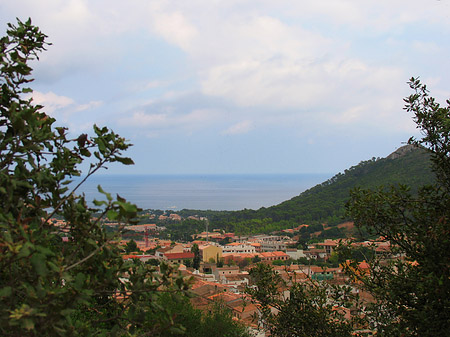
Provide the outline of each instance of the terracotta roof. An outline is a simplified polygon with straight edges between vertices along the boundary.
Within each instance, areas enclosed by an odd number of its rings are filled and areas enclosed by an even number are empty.
[[[122,255],[122,259],[126,260],[130,259],[139,258],[139,255]]]
[[[318,243],[319,246],[336,246],[339,244],[336,241],[332,240],[326,240],[322,243]]]
[[[156,250],[157,252],[164,253],[168,251],[172,250],[172,247],[166,247],[164,248],[160,248]]]
[[[275,251],[271,253],[275,256],[286,256],[287,254],[283,252],[279,251]]]
[[[315,265],[311,266],[310,267],[311,271],[314,273],[320,273],[327,272],[328,270],[323,268],[319,266],[313,266]]]
[[[188,252],[184,252],[186,253],[168,253],[164,254],[165,257],[170,260],[173,259],[190,259],[194,258],[194,253]]]
[[[369,264],[365,261],[364,261],[360,263],[358,267],[361,269],[368,269],[370,268]]]
[[[228,274],[223,275],[223,277],[230,281],[243,281],[245,279],[249,279],[249,277],[248,275],[240,274]]]
[[[211,300],[217,300],[219,299],[226,303],[232,301],[239,299],[241,296],[236,294],[225,292],[226,293],[222,292],[209,296],[210,297],[206,297]]]

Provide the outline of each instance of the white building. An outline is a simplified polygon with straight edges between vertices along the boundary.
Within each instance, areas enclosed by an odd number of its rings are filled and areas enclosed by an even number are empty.
[[[234,242],[223,246],[223,253],[249,253],[253,254],[257,252],[256,251],[255,247],[249,244],[245,243]]]

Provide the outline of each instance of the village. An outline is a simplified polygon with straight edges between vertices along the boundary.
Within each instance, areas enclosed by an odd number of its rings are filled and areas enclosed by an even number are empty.
[[[241,236],[215,229],[194,234],[191,242],[180,242],[157,238],[159,233],[166,230],[164,226],[153,224],[126,225],[126,231],[139,235],[141,239],[124,239],[117,243],[123,247],[123,260],[139,260],[156,268],[162,263],[174,266],[183,277],[190,282],[192,297],[190,301],[194,308],[206,311],[215,302],[220,301],[232,312],[233,318],[245,324],[256,337],[268,336],[257,320],[259,316],[258,306],[253,303],[246,293],[246,289],[253,286],[249,270],[259,263],[271,265],[288,285],[295,283],[324,282],[334,285],[351,285],[353,293],[358,293],[361,300],[369,302],[374,299],[362,289],[357,282],[353,282],[345,270],[346,264],[337,262],[335,250],[339,245],[345,243],[345,239],[326,239],[321,242],[306,245],[307,249],[291,248],[296,246],[296,238],[282,233],[294,233],[306,225],[301,225],[296,228],[286,230],[279,235],[267,235]],[[373,252],[378,257],[385,259],[396,258],[391,252],[389,241],[375,241],[353,242],[352,246]],[[370,273],[370,265],[364,260],[360,260],[355,271],[362,275]],[[351,309],[345,309],[345,317],[350,320],[354,314]],[[177,214],[165,217],[173,221],[180,221]],[[54,220],[55,225],[64,227],[64,220]],[[371,331],[363,330],[361,335],[371,336]],[[119,224],[111,222],[105,225],[113,227]],[[287,288],[282,290],[289,296]],[[195,267],[196,257],[199,263]]]

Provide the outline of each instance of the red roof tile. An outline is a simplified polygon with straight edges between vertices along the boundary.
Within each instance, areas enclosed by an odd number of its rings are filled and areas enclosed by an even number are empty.
[[[188,252],[184,252],[186,253],[168,253],[164,254],[165,257],[170,260],[175,259],[190,259],[194,258],[194,253]]]

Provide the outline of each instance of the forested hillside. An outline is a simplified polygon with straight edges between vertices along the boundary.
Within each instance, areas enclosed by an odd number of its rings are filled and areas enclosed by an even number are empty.
[[[414,191],[421,185],[433,182],[434,176],[431,170],[429,156],[425,150],[406,145],[385,158],[373,158],[367,161],[363,161],[326,181],[310,189],[291,199],[274,206],[252,210],[245,209],[240,211],[195,211],[200,215],[209,217],[212,227],[245,233],[258,232],[267,232],[305,223],[310,224],[317,224],[326,223],[331,226],[336,225],[346,220],[345,215],[345,204],[349,198],[349,191],[357,187],[366,188],[386,187],[392,184],[408,184]],[[192,211],[182,210],[181,213],[192,213]]]

